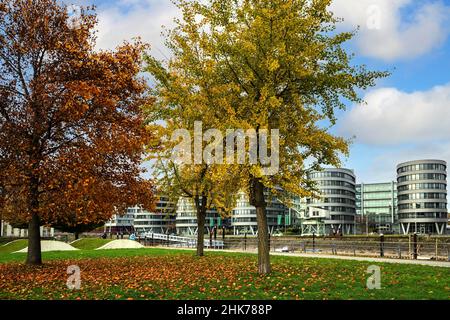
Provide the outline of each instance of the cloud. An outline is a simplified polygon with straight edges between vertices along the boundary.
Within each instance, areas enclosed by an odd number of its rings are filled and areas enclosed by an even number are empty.
[[[331,6],[331,10],[338,16],[345,19],[342,27],[349,28],[354,28],[359,25],[361,29],[356,39],[357,45],[363,55],[382,59],[388,61],[406,58],[414,58],[425,54],[438,47],[445,41],[450,33],[450,6],[445,6],[441,0],[430,0],[424,1],[417,5],[417,1],[409,0],[335,0]],[[124,39],[130,40],[134,37],[140,36],[143,40],[152,44],[155,53],[164,56],[167,52],[160,34],[162,30],[161,25],[172,26],[172,19],[181,16],[176,7],[168,0],[115,0],[112,6],[109,1],[99,7],[98,48],[111,49],[122,43]],[[412,11],[405,14],[405,9],[413,9]]]
[[[450,141],[444,142],[419,143],[415,145],[401,146],[394,148],[377,150],[371,161],[360,163],[356,163],[357,166],[356,171],[358,182],[364,182],[368,183],[388,181],[396,181],[396,166],[401,163],[414,160],[431,159],[445,160],[450,165]]]
[[[450,33],[450,6],[446,5],[441,1],[437,0],[418,1],[408,0],[335,0],[330,8],[337,17],[344,18],[343,27],[353,27],[360,26],[360,31],[356,39],[357,45],[362,54],[366,56],[381,59],[387,61],[392,61],[402,59],[412,59],[423,55],[439,47],[446,40]]]
[[[116,2],[114,6],[109,5],[100,7],[98,11],[98,20],[99,18],[97,48],[100,49],[113,49],[125,41],[129,41],[136,37],[140,37],[143,41],[151,44],[152,48],[152,53],[160,59],[168,55],[168,51],[164,44],[164,39],[160,36],[164,26],[169,28],[173,26],[173,18],[180,16],[177,9],[169,0],[121,0]]]
[[[383,88],[374,90],[368,93],[364,98],[367,104],[361,104],[356,106],[344,115],[338,129],[339,133],[345,136],[356,136],[356,142],[377,145],[393,145],[405,143],[421,143],[439,140],[450,141],[450,84],[437,86],[427,91],[420,91],[409,93],[403,92],[395,88]]]

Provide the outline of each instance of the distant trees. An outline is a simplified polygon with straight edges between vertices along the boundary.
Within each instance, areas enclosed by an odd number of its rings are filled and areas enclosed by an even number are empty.
[[[79,17],[70,17],[66,6],[55,0],[0,0],[0,168],[0,183],[3,193],[1,211],[5,220],[23,221],[27,223],[29,238],[27,264],[41,264],[39,225],[62,225],[76,229],[83,225],[97,224],[110,218],[112,214],[123,212],[126,207],[139,203],[150,209],[153,201],[152,185],[139,177],[143,146],[151,139],[151,135],[144,125],[140,106],[153,103],[146,93],[146,82],[138,76],[146,46],[139,41],[124,44],[113,51],[94,51],[95,39],[93,33],[96,23],[96,16],[90,8],[80,8]]]

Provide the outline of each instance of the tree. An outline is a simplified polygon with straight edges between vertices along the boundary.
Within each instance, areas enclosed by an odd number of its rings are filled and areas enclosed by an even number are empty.
[[[60,224],[56,223],[53,226],[54,228],[63,232],[73,233],[75,237],[76,240],[79,239],[80,234],[82,233],[91,231],[101,227],[104,226],[104,225],[106,221],[82,223],[77,222],[76,217],[74,217],[74,221],[69,224],[65,223]]]
[[[154,152],[148,156],[154,160],[153,165],[154,174],[158,177],[158,185],[161,192],[169,195],[173,199],[186,198],[193,203],[196,211],[197,225],[197,256],[204,256],[204,233],[207,211],[214,208],[223,216],[228,216],[235,201],[236,190],[240,188],[240,179],[236,179],[239,166],[226,166],[215,161],[221,155],[215,150],[215,146],[222,144],[223,137],[217,137],[210,129],[223,128],[220,119],[214,113],[214,106],[218,98],[210,89],[207,84],[211,82],[211,76],[206,69],[198,68],[195,75],[189,75],[185,72],[183,59],[194,59],[199,63],[203,63],[199,56],[191,56],[187,57],[179,55],[179,60],[172,60],[168,68],[151,56],[146,57],[147,66],[145,70],[151,74],[156,82],[152,92],[156,99],[155,103],[145,108],[148,122],[152,132],[156,133],[157,138],[149,146]]]
[[[5,194],[2,211],[6,219],[27,221],[29,238],[27,264],[41,264],[41,256],[39,226],[45,224],[70,224],[75,215],[77,223],[88,224],[109,219],[112,214],[124,212],[126,207],[139,203],[150,209],[153,201],[151,183],[140,178],[140,164],[144,146],[151,137],[143,122],[142,105],[151,103],[147,90],[146,82],[138,76],[143,54],[147,47],[137,40],[133,43],[125,43],[114,51],[94,51],[95,36],[93,31],[97,22],[93,8],[80,7],[79,17],[70,17],[68,8],[55,0],[0,0],[0,148],[2,172],[0,178]]]
[[[198,164],[200,165],[178,163],[172,159],[172,155],[174,140],[167,139],[175,135],[178,129],[187,130],[185,128],[189,126],[189,121],[187,117],[176,118],[172,118],[163,125],[153,123],[153,131],[160,132],[157,151],[149,156],[154,160],[153,166],[153,172],[158,178],[156,182],[160,192],[177,201],[185,199],[195,207],[197,224],[197,237],[196,256],[204,256],[204,234],[207,211],[215,208],[222,217],[228,216],[235,202],[235,191],[240,181],[234,177],[238,176],[229,172],[222,172],[227,168],[211,164]],[[162,99],[163,102],[158,103],[152,106],[147,109],[148,115],[158,114],[169,101]],[[161,86],[158,96],[163,99],[164,90]],[[157,75],[157,70],[152,70],[153,74]],[[170,100],[170,97],[165,97]]]
[[[334,29],[339,21],[328,9],[332,0],[231,0],[187,1],[181,0],[176,2],[183,14],[183,20],[176,20],[176,27],[167,34],[168,45],[173,55],[168,65],[168,76],[163,80],[173,99],[168,109],[185,110],[184,99],[189,94],[199,97],[199,92],[204,92],[202,103],[209,109],[197,109],[199,118],[213,117],[219,128],[231,128],[254,129],[258,138],[265,130],[279,130],[279,149],[270,149],[271,154],[279,157],[279,167],[277,173],[266,175],[262,163],[242,165],[239,173],[252,204],[256,208],[258,227],[258,269],[261,274],[270,273],[270,268],[265,189],[274,195],[293,194],[306,197],[315,194],[316,188],[306,173],[326,165],[339,166],[341,154],[347,155],[349,141],[330,133],[329,128],[336,123],[335,109],[345,109],[345,100],[352,102],[362,102],[356,91],[375,85],[376,79],[387,76],[387,72],[368,71],[365,66],[354,66],[351,62],[353,56],[345,51],[343,44],[354,36],[355,32],[338,32]],[[189,88],[178,94],[172,83]]]
[[[204,239],[206,219],[208,210],[217,210],[223,217],[230,211],[225,205],[229,199],[233,194],[231,188],[222,188],[225,186],[218,180],[214,180],[215,175],[210,171],[213,169],[205,165],[197,167],[181,166],[169,161],[166,165],[165,171],[159,181],[161,187],[175,199],[186,200],[194,206],[196,212],[197,224],[197,245],[196,256],[204,256]]]
[[[270,272],[264,192],[265,187],[277,194],[277,188],[299,195],[307,195],[314,191],[307,175],[308,171],[319,169],[321,165],[340,165],[339,154],[348,154],[348,141],[329,133],[328,128],[336,122],[335,110],[346,108],[342,98],[355,102],[361,102],[355,90],[365,89],[375,84],[375,79],[389,75],[384,72],[368,72],[364,66],[351,66],[351,56],[343,49],[343,44],[354,36],[353,32],[336,33],[335,27],[338,20],[327,10],[332,0],[298,1],[275,0],[267,1],[246,0],[240,1],[213,1],[206,3],[182,4],[203,17],[197,25],[208,25],[209,32],[205,33],[204,47],[217,60],[217,70],[226,81],[237,86],[241,90],[228,98],[234,102],[234,114],[238,115],[232,121],[242,126],[251,125],[256,128],[257,134],[263,129],[278,129],[280,137],[278,172],[271,176],[264,175],[258,167],[248,166],[246,175],[251,203],[256,207],[258,223],[259,272],[264,274]],[[308,158],[311,164],[307,165]]]

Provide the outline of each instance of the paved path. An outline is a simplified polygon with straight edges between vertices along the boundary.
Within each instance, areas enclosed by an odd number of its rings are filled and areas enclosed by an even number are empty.
[[[302,257],[311,258],[336,259],[343,260],[364,261],[371,262],[388,263],[407,264],[420,265],[450,268],[450,262],[443,261],[425,260],[415,260],[403,259],[385,258],[369,257],[347,256],[331,255],[321,254],[299,253],[286,253],[272,252],[269,254],[276,256]],[[209,251],[213,252],[215,251],[224,252],[245,253],[256,254],[256,251],[230,250],[206,249],[205,247],[205,251]],[[162,247],[160,248],[179,250],[189,250],[193,251],[196,249],[188,248],[174,248]]]
[[[416,260],[402,259],[384,258],[366,257],[344,256],[334,255],[314,254],[310,254],[304,253],[306,254],[292,253],[271,253],[271,255],[293,256],[315,258],[337,259],[344,260],[351,260],[360,261],[377,262],[390,263],[407,264],[424,265],[428,266],[445,267],[450,268],[450,262],[429,260]]]

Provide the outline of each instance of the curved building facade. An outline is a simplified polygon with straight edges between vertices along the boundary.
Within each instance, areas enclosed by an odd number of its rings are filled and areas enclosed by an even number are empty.
[[[193,200],[189,198],[181,197],[178,201],[176,208],[176,230],[178,235],[187,236],[193,236],[198,233],[197,218],[197,214],[195,206]],[[205,230],[208,234],[211,227],[214,226],[221,226],[222,222],[218,213],[215,209],[211,209],[206,211]]]
[[[401,163],[397,167],[398,214],[401,231],[405,234],[413,233],[430,234],[445,234],[448,220],[447,213],[447,162],[440,160],[420,160]]]
[[[342,234],[355,234],[356,200],[356,178],[354,172],[348,169],[330,168],[323,171],[315,172],[311,173],[309,178],[315,181],[321,195],[320,199],[313,198],[307,199],[307,207],[302,220],[302,234],[306,235],[315,233],[317,235]]]
[[[236,205],[232,212],[231,226],[232,226],[234,235],[241,235],[246,233],[256,235],[258,228],[256,211],[255,207],[251,205],[248,197],[244,192],[239,193]],[[283,231],[286,226],[291,224],[291,219],[288,208],[275,197],[270,195],[269,191],[264,191],[265,199],[267,204],[266,211],[268,228],[269,233],[273,234],[277,231]]]
[[[156,205],[154,212],[149,212],[137,206],[138,207],[129,208],[126,212],[134,214],[134,218],[133,222],[135,231],[138,233],[150,232],[154,233],[167,234],[175,231],[175,205],[168,197],[164,196],[159,196]]]

